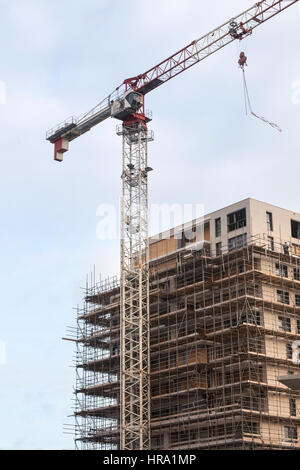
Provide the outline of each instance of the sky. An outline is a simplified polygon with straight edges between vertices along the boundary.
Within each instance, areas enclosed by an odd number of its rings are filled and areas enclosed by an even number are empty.
[[[254,0],[212,0],[206,3],[195,0],[76,0],[0,0],[0,41],[1,45],[0,86],[1,209],[2,221],[0,235],[1,250],[0,371],[0,449],[74,449],[72,436],[63,433],[63,425],[71,422],[75,371],[73,367],[74,344],[62,341],[68,326],[75,326],[75,308],[81,301],[87,274],[96,269],[97,277],[119,274],[119,243],[117,238],[104,240],[98,235],[102,204],[118,207],[121,182],[121,140],[115,134],[116,121],[108,120],[71,144],[63,165],[53,161],[53,147],[45,139],[45,131],[71,115],[81,115],[103,99],[127,78],[139,74],[252,5]],[[148,95],[146,105],[154,113],[150,128],[155,132],[155,141],[149,145],[149,165],[155,169],[150,178],[150,204],[203,204],[207,213],[248,197],[256,198],[300,213],[299,183],[300,45],[300,9],[294,6],[255,30],[253,35],[241,43],[234,43]],[[241,71],[236,64],[242,49],[248,57],[247,80],[254,112],[280,125],[282,134],[245,113]]]

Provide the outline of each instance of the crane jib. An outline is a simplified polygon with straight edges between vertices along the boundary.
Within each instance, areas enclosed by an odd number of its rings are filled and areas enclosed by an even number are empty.
[[[76,123],[72,123],[70,124],[66,124],[65,127],[62,128],[57,131],[52,135],[46,138],[52,143],[54,143],[61,138],[61,136],[67,133],[75,127],[76,127],[77,124]]]
[[[124,82],[130,85],[139,92],[145,94],[149,92],[188,69],[213,53],[216,52],[234,40],[240,40],[252,33],[254,29],[273,17],[299,1],[300,0],[265,0],[257,3],[251,8],[220,26],[199,39],[194,41],[184,48],[174,54],[146,72]],[[232,22],[236,23],[238,31],[234,35],[231,25]]]
[[[72,118],[72,122],[67,122],[62,126],[57,128],[52,132],[47,133],[47,140],[54,144],[62,138],[66,139],[68,142],[78,137],[109,117],[117,117],[111,111],[115,101],[121,101],[122,99],[129,90],[133,90],[143,95],[147,94],[178,75],[182,73],[235,40],[240,40],[251,33],[257,27],[294,4],[299,2],[299,0],[264,0],[257,3],[252,7],[207,34],[199,39],[194,41],[187,46],[144,73],[130,79],[124,80],[123,84],[114,91],[109,97],[88,113],[85,114],[82,119]]]

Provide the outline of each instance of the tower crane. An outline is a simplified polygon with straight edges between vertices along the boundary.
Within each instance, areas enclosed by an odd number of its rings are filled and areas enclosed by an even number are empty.
[[[151,169],[148,165],[148,142],[153,140],[153,134],[148,129],[147,125],[152,116],[145,110],[145,96],[149,93],[234,41],[239,41],[252,34],[256,28],[300,0],[266,0],[258,2],[253,6],[185,47],[142,74],[127,79],[95,107],[79,118],[73,117],[47,132],[46,139],[54,144],[54,159],[59,162],[63,161],[64,153],[69,150],[69,143],[110,117],[115,118],[123,123],[117,129],[117,134],[122,136],[122,188],[121,211],[120,331],[121,336],[120,357],[120,446],[121,450],[150,449],[150,353],[149,330],[149,262],[148,229],[148,176]]]

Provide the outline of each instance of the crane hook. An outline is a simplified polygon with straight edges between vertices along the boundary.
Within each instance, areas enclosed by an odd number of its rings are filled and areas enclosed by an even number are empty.
[[[247,58],[244,52],[242,52],[241,51],[240,56],[238,63],[241,69],[245,69],[243,68],[248,65],[247,62]]]

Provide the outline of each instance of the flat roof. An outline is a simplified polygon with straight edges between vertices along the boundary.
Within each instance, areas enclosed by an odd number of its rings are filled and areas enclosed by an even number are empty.
[[[274,207],[278,209],[286,211],[292,213],[296,215],[300,215],[300,213],[295,212],[291,210],[285,209],[279,206],[259,200],[254,198],[249,197],[233,203],[211,212],[205,215],[205,214],[201,217],[171,228],[164,231],[160,233],[150,236],[149,239],[150,243],[154,243],[154,242],[168,238],[173,235],[178,233],[184,229],[186,231],[190,229],[194,226],[200,225],[210,221],[212,216],[216,213],[220,211],[228,209],[244,202],[251,201],[255,201],[259,203]]]

